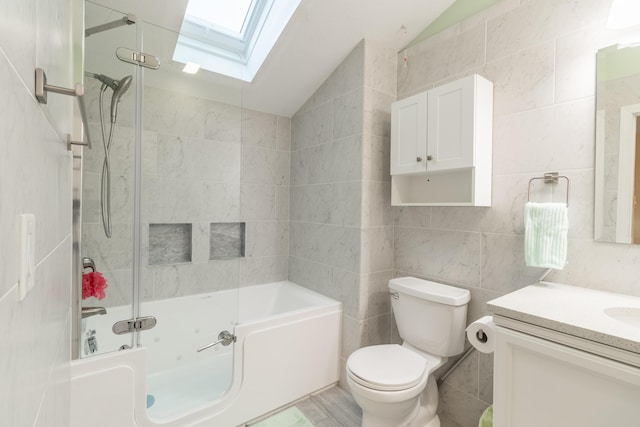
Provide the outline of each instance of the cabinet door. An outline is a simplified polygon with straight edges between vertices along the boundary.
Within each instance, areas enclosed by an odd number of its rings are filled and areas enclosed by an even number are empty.
[[[525,334],[497,327],[494,361],[494,427],[571,427],[640,426],[640,369],[586,352]]]
[[[472,167],[474,163],[474,138],[475,76],[473,75],[445,85],[431,89],[428,93],[428,122],[427,171],[438,171]]]
[[[426,92],[392,103],[391,155],[390,169],[391,175],[425,173],[426,169],[427,131],[427,94]]]

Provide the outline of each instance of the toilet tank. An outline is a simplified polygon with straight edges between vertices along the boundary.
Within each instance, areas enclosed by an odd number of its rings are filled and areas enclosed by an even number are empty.
[[[467,305],[470,299],[470,294],[468,290],[412,277],[402,277],[390,280],[389,284],[394,315],[401,338],[407,343],[418,349],[437,356],[448,357],[461,353],[464,347],[464,343],[467,309]]]

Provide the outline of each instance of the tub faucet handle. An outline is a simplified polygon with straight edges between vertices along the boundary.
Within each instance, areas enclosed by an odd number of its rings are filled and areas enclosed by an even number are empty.
[[[82,260],[82,265],[83,269],[85,269],[90,268],[94,273],[96,270],[95,263],[92,258],[88,257],[83,257]]]
[[[207,349],[219,344],[222,344],[223,346],[227,346],[236,341],[236,337],[226,330],[223,331],[218,334],[218,340],[216,341],[196,349],[197,353]]]

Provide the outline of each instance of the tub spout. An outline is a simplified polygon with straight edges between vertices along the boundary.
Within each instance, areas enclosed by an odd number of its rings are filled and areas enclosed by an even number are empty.
[[[91,316],[98,315],[105,315],[107,312],[105,308],[103,307],[82,307],[81,312],[81,316],[83,319]]]

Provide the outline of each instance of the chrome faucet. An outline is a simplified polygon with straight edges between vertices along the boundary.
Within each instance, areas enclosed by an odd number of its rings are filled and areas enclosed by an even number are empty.
[[[82,307],[81,310],[81,318],[85,318],[90,317],[96,315],[104,315],[108,313],[104,307]]]
[[[94,272],[96,271],[95,262],[89,257],[83,257],[82,259],[82,263],[83,269],[89,268]]]

